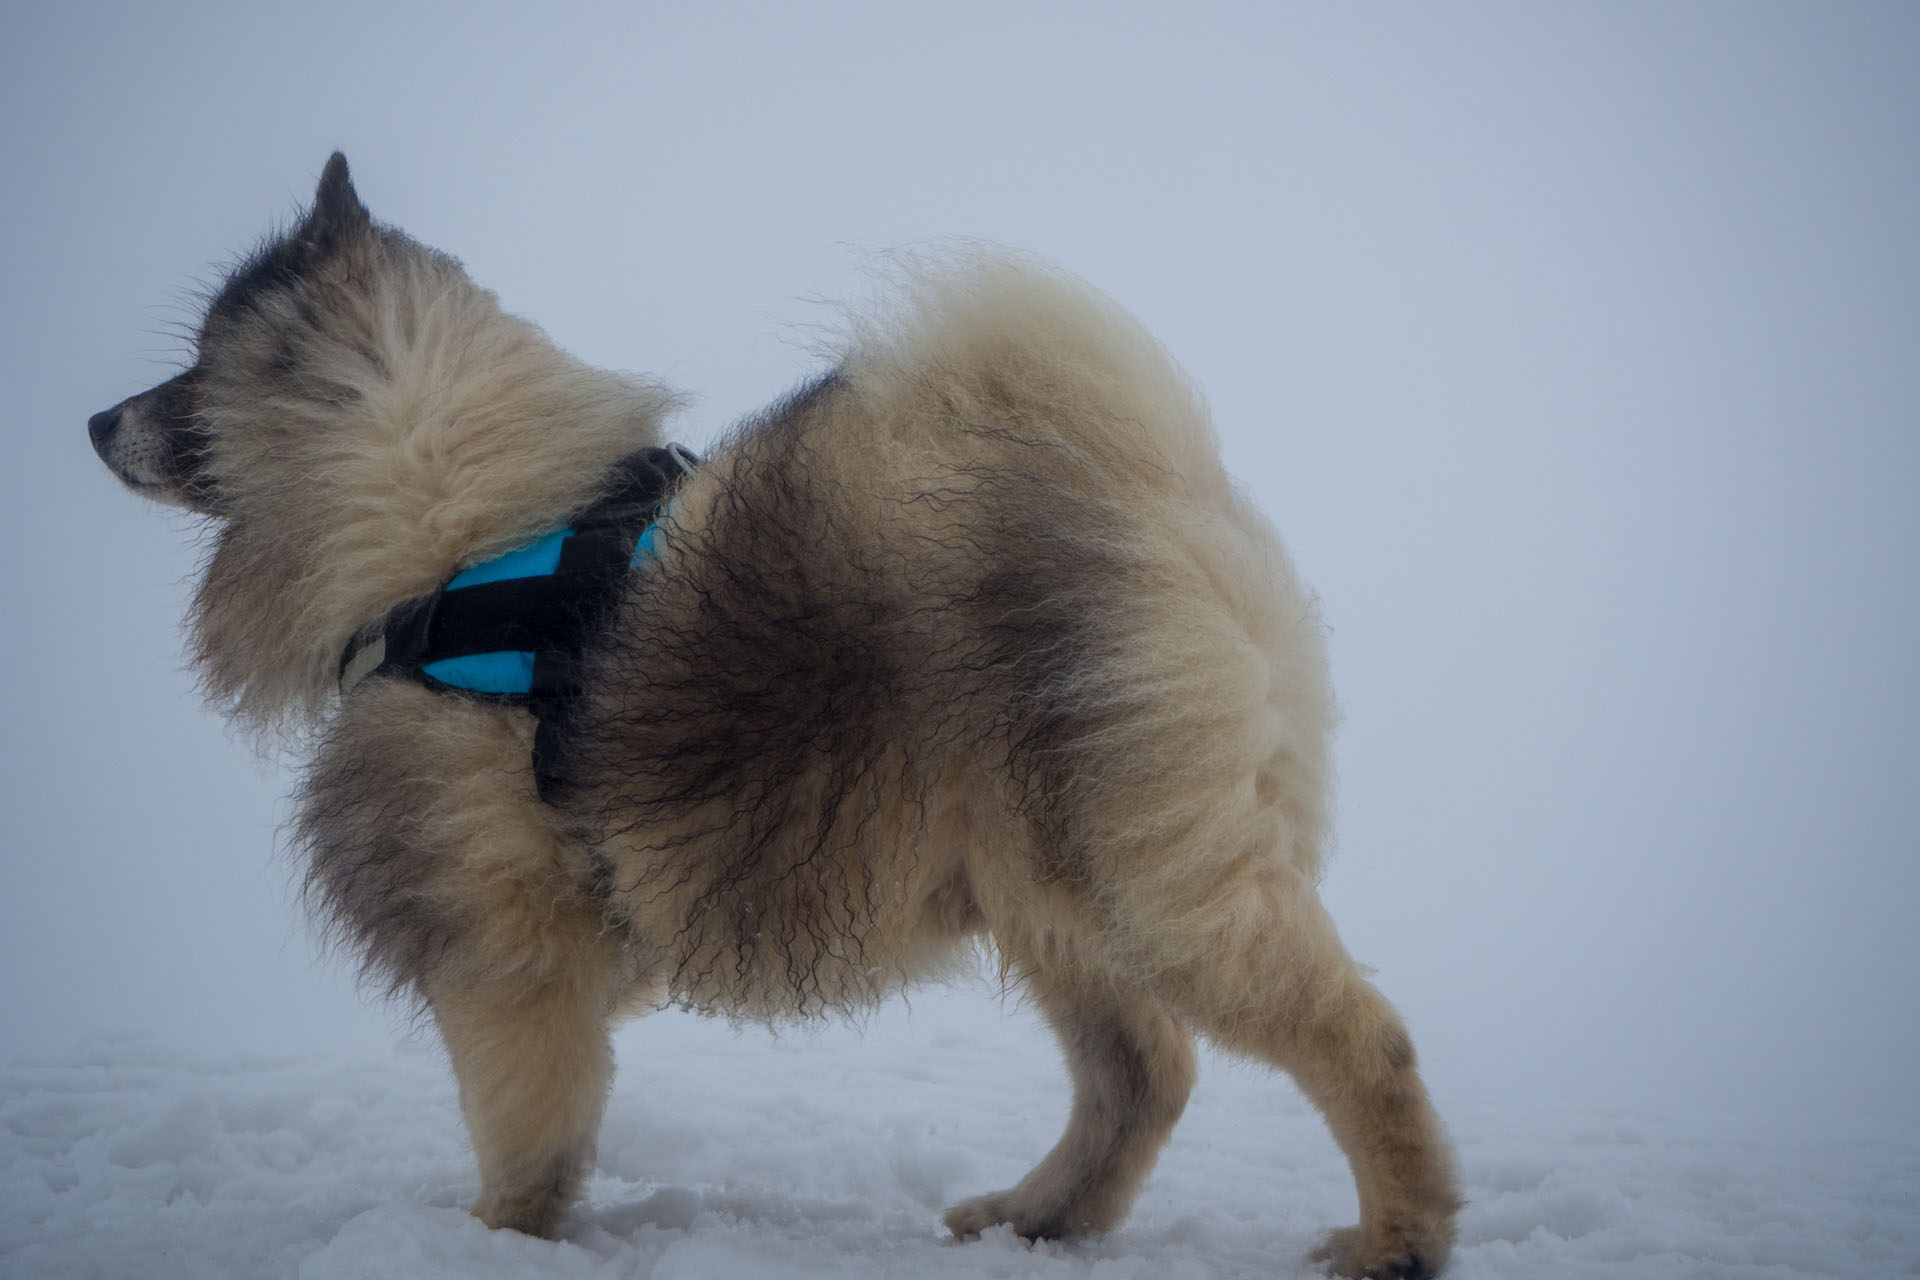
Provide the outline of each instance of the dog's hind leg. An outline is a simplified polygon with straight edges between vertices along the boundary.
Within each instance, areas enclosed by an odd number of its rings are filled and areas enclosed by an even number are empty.
[[[472,1212],[490,1227],[510,1227],[535,1236],[550,1236],[568,1209],[591,1162],[613,1066],[607,1021],[608,999],[597,983],[558,981],[529,986],[503,982],[462,988],[441,982],[429,996],[458,1081],[460,1099],[480,1169],[483,1190]]]
[[[1405,1280],[1436,1275],[1451,1251],[1460,1196],[1450,1145],[1417,1071],[1414,1048],[1400,1018],[1351,961],[1312,889],[1290,866],[1241,867],[1240,881],[1218,900],[1222,908],[1208,932],[1215,945],[1193,951],[1153,983],[1169,1004],[1215,1042],[1286,1070],[1326,1118],[1357,1179],[1360,1225],[1336,1233],[1315,1257],[1329,1261],[1337,1275]]]
[[[945,1224],[957,1237],[970,1237],[991,1226],[1008,1222],[1022,1238],[1050,1238],[1104,1231],[1124,1217],[1186,1103],[1196,1073],[1190,1038],[1151,996],[1083,971],[1052,969],[1029,976],[1030,993],[1062,1041],[1075,1090],[1068,1127],[1054,1149],[1015,1187],[958,1203],[945,1214]]]

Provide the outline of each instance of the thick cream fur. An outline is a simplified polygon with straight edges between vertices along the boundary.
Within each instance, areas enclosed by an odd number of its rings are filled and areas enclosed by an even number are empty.
[[[221,338],[222,359],[205,364],[203,423],[212,440],[209,467],[232,497],[195,609],[194,650],[211,696],[249,725],[308,724],[329,705],[339,653],[354,633],[401,599],[430,590],[454,572],[542,532],[593,493],[615,458],[660,439],[660,423],[678,399],[655,384],[586,367],[557,349],[537,327],[507,314],[450,259],[379,235],[351,245],[319,269],[304,296],[275,296]],[[290,358],[300,362],[297,379],[265,379],[262,370]]]

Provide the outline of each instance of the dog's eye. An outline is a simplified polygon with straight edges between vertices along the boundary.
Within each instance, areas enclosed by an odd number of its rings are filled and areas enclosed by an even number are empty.
[[[196,430],[198,423],[200,369],[196,367],[166,383],[159,408],[167,429],[171,431]]]

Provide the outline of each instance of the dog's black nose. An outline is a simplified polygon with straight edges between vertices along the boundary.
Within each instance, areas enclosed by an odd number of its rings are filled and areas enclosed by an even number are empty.
[[[118,407],[92,415],[88,421],[89,435],[96,450],[114,433],[120,421],[120,411]]]

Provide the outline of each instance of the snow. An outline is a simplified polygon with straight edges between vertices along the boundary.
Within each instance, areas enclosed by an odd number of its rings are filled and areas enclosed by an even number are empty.
[[[363,1280],[542,1276],[669,1280],[724,1277],[977,1277],[1010,1280],[1184,1280],[1318,1275],[1304,1260],[1322,1232],[1354,1218],[1352,1182],[1318,1118],[1285,1080],[1260,1069],[1208,1056],[1190,1108],[1128,1222],[1102,1240],[1029,1246],[1002,1230],[965,1245],[946,1239],[937,1219],[951,1200],[1011,1183],[1050,1145],[1065,1117],[1068,1091],[1051,1042],[1031,1014],[966,990],[935,992],[883,1010],[865,1025],[768,1034],[670,1013],[625,1029],[595,1175],[556,1243],[485,1229],[463,1211],[477,1189],[450,1078],[430,1035],[403,1038],[388,1061],[221,1059],[146,1037],[97,1037],[56,1058],[15,1062],[0,1070],[0,1277]],[[1471,1196],[1452,1277],[1767,1278],[1920,1275],[1920,1139],[1906,1132],[1851,1139],[1755,1122],[1589,1115],[1447,1105]]]

